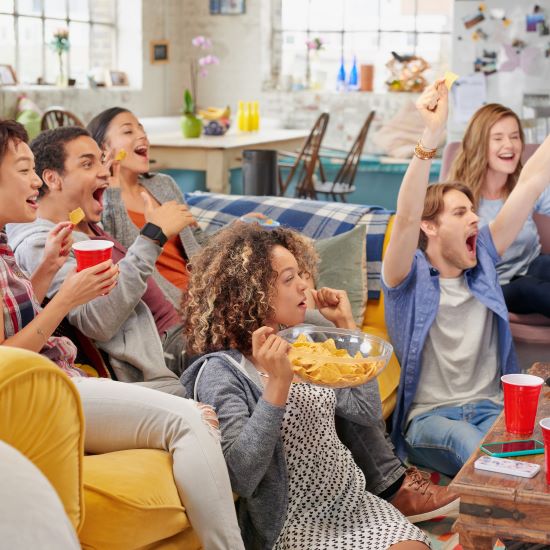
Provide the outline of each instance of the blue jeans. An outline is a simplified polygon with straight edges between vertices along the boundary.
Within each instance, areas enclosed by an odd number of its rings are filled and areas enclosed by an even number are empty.
[[[456,474],[474,451],[478,448],[480,442],[502,411],[502,406],[487,400],[483,400],[458,407],[440,407],[433,409],[414,418],[410,423],[405,434],[409,459],[413,463],[432,468],[444,474],[452,476]]]

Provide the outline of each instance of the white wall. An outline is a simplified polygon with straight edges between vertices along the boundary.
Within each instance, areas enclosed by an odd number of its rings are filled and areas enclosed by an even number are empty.
[[[213,42],[211,53],[219,57],[220,64],[209,69],[209,73],[205,78],[199,77],[198,90],[198,105],[203,106],[222,106],[229,105],[235,110],[239,100],[257,100],[261,99],[262,75],[262,45],[262,35],[269,35],[269,27],[261,28],[266,25],[266,17],[270,12],[270,0],[247,0],[246,5],[246,13],[241,15],[210,15],[208,2],[204,0],[184,0],[183,5],[183,17],[187,34],[184,44],[184,58],[187,63],[193,56],[200,55],[199,50],[191,45],[191,39],[198,35],[208,36]],[[186,82],[189,86],[188,68],[184,68]]]

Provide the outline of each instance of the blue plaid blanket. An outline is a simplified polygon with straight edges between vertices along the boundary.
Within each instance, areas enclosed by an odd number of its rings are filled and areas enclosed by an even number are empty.
[[[367,225],[367,236],[366,251],[367,259],[368,295],[369,299],[378,299],[381,291],[380,278],[383,242],[388,222],[393,212],[374,206],[359,205],[268,196],[245,196],[195,192],[185,194],[185,199],[202,229],[207,233],[211,233],[228,224],[237,218],[252,211],[259,212],[279,222],[283,225],[293,228],[314,239],[324,239],[350,230],[359,224]]]

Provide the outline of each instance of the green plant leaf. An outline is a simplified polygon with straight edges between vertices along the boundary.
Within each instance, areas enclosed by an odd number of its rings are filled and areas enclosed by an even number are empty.
[[[184,114],[194,114],[195,111],[195,107],[193,98],[191,93],[189,89],[186,89],[184,93]]]

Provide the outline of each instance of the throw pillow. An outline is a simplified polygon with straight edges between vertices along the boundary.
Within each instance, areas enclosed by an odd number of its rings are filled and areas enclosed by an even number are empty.
[[[366,225],[358,225],[354,229],[327,239],[317,240],[314,244],[320,258],[320,263],[318,271],[317,288],[328,287],[346,290],[351,303],[354,320],[360,328],[362,324],[367,300],[366,242]]]

